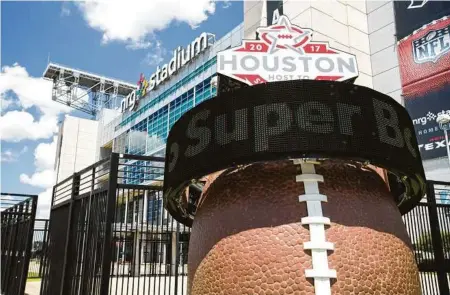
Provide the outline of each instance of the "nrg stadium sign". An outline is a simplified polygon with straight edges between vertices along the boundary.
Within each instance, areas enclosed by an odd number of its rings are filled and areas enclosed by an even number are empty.
[[[155,73],[154,72],[147,81],[142,73],[138,82],[138,89],[132,92],[121,101],[120,109],[122,113],[128,110],[132,111],[136,109],[139,100],[144,97],[162,83],[167,80],[179,70],[192,60],[211,46],[213,42],[209,42],[214,35],[209,33],[204,32],[191,43],[185,49],[180,46],[173,51],[173,56],[169,63],[162,66],[163,67],[158,66]]]
[[[295,80],[299,79],[316,80],[344,81],[355,78],[359,75],[356,58],[354,55],[329,47],[328,42],[312,42],[312,29],[301,28],[291,23],[285,15],[278,16],[275,11],[273,25],[266,27],[261,27],[257,29],[259,40],[244,40],[241,46],[219,52],[217,62],[217,72],[247,84],[252,85],[269,82]]]

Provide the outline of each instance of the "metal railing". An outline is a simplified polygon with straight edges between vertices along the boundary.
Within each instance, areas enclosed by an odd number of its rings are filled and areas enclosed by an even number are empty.
[[[49,219],[36,219],[34,228],[33,235],[31,250],[31,254],[28,271],[28,278],[41,278],[43,274],[43,269],[45,257],[45,249],[48,243],[48,231]]]
[[[41,290],[41,295],[71,294],[187,294],[187,253],[189,237],[189,228],[177,223],[163,207],[162,196],[162,178],[165,159],[151,156],[122,155],[113,153],[109,159],[102,160],[62,181],[54,187],[50,220],[49,238]]]
[[[5,295],[20,295],[24,294],[31,253],[33,234],[37,203],[37,195],[32,195],[1,193],[0,204],[1,210],[1,292]]]
[[[44,277],[40,295],[75,294],[153,294],[176,295],[187,294],[187,266],[190,229],[175,221],[163,207],[162,192],[163,158],[145,156],[125,155],[113,153],[110,158],[100,161],[62,181],[54,187],[49,230],[49,245],[45,251]],[[428,181],[427,198],[403,218],[415,250],[416,259],[419,266],[423,294],[436,295],[449,295],[449,287],[447,277],[450,273],[450,236],[450,206],[447,202],[447,189],[450,193],[450,183]]]
[[[450,203],[448,203],[450,196],[450,183],[433,181],[427,181],[427,197],[411,211],[403,216],[404,222],[414,248],[415,257],[420,273],[422,292],[425,295],[450,295]]]

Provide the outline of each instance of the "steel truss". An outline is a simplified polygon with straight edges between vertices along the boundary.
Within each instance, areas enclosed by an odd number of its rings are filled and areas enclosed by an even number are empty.
[[[133,91],[137,89],[137,85],[110,78],[63,66],[53,63],[49,63],[43,74],[43,78],[53,81],[52,94],[53,100],[78,110],[94,116],[103,108],[107,108],[111,109],[119,106],[121,100]]]

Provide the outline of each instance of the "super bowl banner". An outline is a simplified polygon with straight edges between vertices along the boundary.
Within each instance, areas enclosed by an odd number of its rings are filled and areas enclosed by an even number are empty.
[[[450,114],[450,17],[445,17],[435,20],[416,29],[412,29],[410,34],[398,42],[398,53],[403,95],[406,107],[413,121],[421,155],[423,159],[431,159],[446,156],[446,144],[443,131],[439,129],[436,119],[439,114],[444,113]],[[424,15],[421,19],[427,19]]]

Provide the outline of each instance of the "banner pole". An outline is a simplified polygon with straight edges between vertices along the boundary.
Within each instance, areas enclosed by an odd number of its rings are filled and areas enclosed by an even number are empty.
[[[450,147],[449,142],[447,129],[444,129],[445,139],[446,142],[447,156],[449,164],[450,167]]]

